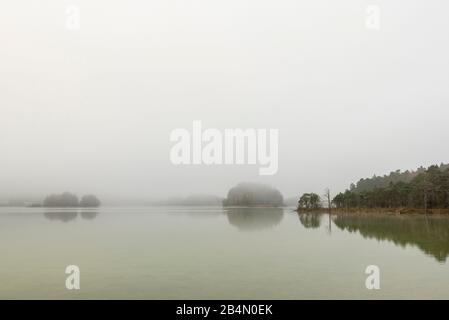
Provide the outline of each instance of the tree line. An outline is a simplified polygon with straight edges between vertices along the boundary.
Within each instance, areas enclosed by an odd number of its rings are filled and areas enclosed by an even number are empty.
[[[421,167],[417,171],[411,172],[408,171],[404,172],[397,171],[393,172],[388,176],[360,180],[356,185],[352,184],[350,188],[343,193],[340,193],[334,197],[332,202],[335,207],[340,208],[352,208],[356,207],[371,208],[420,208],[429,209],[433,208],[438,209],[449,208],[449,165],[440,164],[442,165],[433,165],[426,169]]]

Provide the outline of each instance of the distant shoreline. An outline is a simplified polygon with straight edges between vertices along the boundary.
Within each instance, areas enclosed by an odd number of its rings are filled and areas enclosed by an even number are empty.
[[[378,214],[401,215],[426,215],[426,210],[417,208],[331,208],[331,214]],[[329,208],[318,208],[316,209],[295,209],[299,213],[329,213]],[[449,215],[449,209],[427,209],[427,215]]]

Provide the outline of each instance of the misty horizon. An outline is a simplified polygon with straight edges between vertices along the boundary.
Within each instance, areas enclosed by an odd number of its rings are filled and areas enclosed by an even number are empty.
[[[265,1],[230,1],[223,3],[182,4],[172,1],[161,3],[136,2],[134,6],[124,6],[117,1],[77,1],[82,12],[79,30],[68,30],[64,24],[65,4],[51,0],[45,5],[32,4],[24,8],[16,3],[1,4],[0,19],[8,27],[1,31],[4,47],[0,53],[1,79],[0,128],[0,199],[27,198],[40,199],[49,194],[68,191],[80,194],[96,194],[106,202],[115,199],[162,199],[206,193],[224,197],[231,188],[241,181],[258,182],[274,186],[287,198],[306,192],[322,193],[326,187],[334,194],[343,191],[361,178],[387,174],[398,169],[405,171],[449,161],[449,149],[444,147],[449,133],[447,84],[449,80],[449,47],[444,41],[449,25],[442,7],[426,7],[422,1],[410,1],[405,12],[399,3],[382,4],[382,26],[378,31],[365,28],[365,4],[348,1],[336,3],[324,0],[306,3],[284,0],[274,8]],[[257,167],[249,165],[194,165],[174,166],[170,161],[170,133],[177,129],[190,129],[194,120],[200,120],[205,128],[226,129],[279,129],[279,171],[273,176],[260,176]]]

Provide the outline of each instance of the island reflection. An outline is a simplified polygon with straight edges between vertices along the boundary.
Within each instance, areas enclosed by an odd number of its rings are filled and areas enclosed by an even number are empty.
[[[58,211],[49,211],[51,210],[44,212],[43,214],[45,218],[50,220],[59,221],[66,223],[67,222],[74,221],[78,216],[78,212],[83,220],[92,220],[96,218],[99,213],[100,212],[94,211],[86,211],[70,210],[62,211],[64,210]]]
[[[272,228],[278,225],[282,221],[284,214],[283,209],[279,208],[229,208],[225,210],[225,214],[227,215],[228,221],[230,224],[238,228],[239,230],[248,231],[260,230]]]
[[[321,220],[322,214],[314,213],[298,213],[298,217],[301,223],[304,227],[308,229],[310,228],[315,229],[320,227],[321,225]]]
[[[364,216],[339,215],[333,219],[334,224],[342,230],[345,230],[351,233],[358,231],[365,239],[371,239],[391,241],[398,246],[404,247],[408,245],[416,246],[426,254],[433,257],[440,262],[445,262],[449,254],[449,219],[442,217],[431,217],[419,216],[409,217],[362,215]]]

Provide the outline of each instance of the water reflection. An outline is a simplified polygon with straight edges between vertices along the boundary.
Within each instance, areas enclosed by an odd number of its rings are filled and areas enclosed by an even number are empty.
[[[228,220],[230,224],[237,227],[238,229],[247,231],[252,230],[261,230],[271,228],[276,226],[280,223],[283,218],[283,209],[279,208],[230,208],[225,210]]]
[[[305,228],[313,228],[311,229],[319,228],[321,225],[321,220],[322,214],[314,213],[298,213],[298,216],[301,223]]]
[[[99,213],[95,211],[81,211],[81,217],[84,219],[88,220],[92,220],[96,218]]]
[[[73,220],[77,218],[78,212],[76,211],[47,211],[49,212],[44,212],[44,215],[47,219],[52,220],[58,220],[64,222],[68,222]]]
[[[416,246],[428,255],[432,256],[440,262],[445,262],[449,254],[449,219],[446,217],[426,217],[417,216],[411,217],[383,216],[350,216],[342,215],[337,217],[333,220],[336,226],[343,230],[351,232],[358,232],[365,238],[373,238],[379,240],[385,240],[393,242],[396,245],[404,247],[408,245]]]
[[[67,210],[65,211],[48,211],[44,212],[44,217],[50,220],[60,221],[66,223],[74,220],[78,217],[78,213],[80,213],[81,218],[87,220],[92,220],[96,218],[96,217],[99,213],[96,211],[79,211]]]
[[[187,216],[190,218],[197,219],[212,218],[216,218],[220,217],[224,210],[220,207],[209,207],[203,206],[205,207],[194,207],[190,208],[178,207],[172,207],[165,209],[169,215],[176,216]]]

